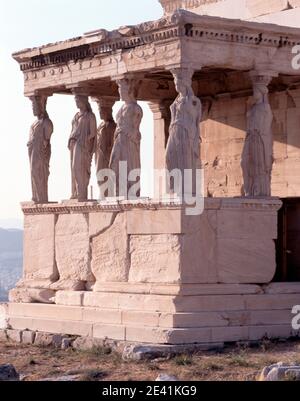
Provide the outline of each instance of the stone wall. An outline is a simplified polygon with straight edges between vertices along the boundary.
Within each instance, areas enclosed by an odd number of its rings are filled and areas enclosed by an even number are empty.
[[[56,305],[30,304],[18,304],[10,303],[7,309],[7,326],[0,327],[0,336],[20,342],[25,339],[38,345],[49,345],[53,337],[45,333],[60,334],[54,338],[60,344],[64,338],[67,342],[66,335],[86,337],[81,342],[98,345],[92,339],[118,342],[178,345],[201,344],[205,347],[222,346],[224,342],[248,341],[257,341],[268,338],[286,338],[300,336],[299,330],[294,330],[291,324],[293,317],[292,308],[299,303],[300,283],[274,283],[266,286],[248,285],[192,285],[184,286],[162,285],[148,286],[144,285],[126,286],[119,285],[107,291],[103,285],[103,292],[70,292],[59,291],[56,296]],[[1,331],[7,327],[11,330]]]
[[[243,181],[240,163],[246,132],[246,123],[247,97],[232,99],[228,97],[213,102],[209,112],[208,119],[203,123],[201,128],[203,141],[202,146],[202,159],[204,163],[206,196],[214,197],[225,197],[240,196],[242,192]],[[274,114],[273,132],[274,136],[274,164],[272,182],[272,195],[282,197],[293,197],[300,196],[300,136],[299,132],[300,122],[300,89],[283,92],[277,92],[270,95],[270,101]]]
[[[159,285],[225,283],[247,284],[270,283],[275,275],[276,266],[274,241],[277,237],[277,213],[282,203],[276,199],[205,199],[205,208],[202,214],[197,216],[187,216],[184,205],[163,205],[146,200],[135,207],[132,203],[124,201],[116,204],[91,202],[85,203],[68,202],[44,205],[24,204],[25,222],[24,272],[23,278],[10,293],[10,302],[25,303],[57,303],[56,295],[62,290],[69,291],[74,298],[82,291],[92,294],[102,291],[104,286],[116,283],[125,285],[148,284]]]
[[[295,27],[300,27],[300,0],[160,0],[166,14],[170,14],[179,8],[186,9],[192,12],[202,15],[208,15],[229,18],[233,18],[252,21],[262,22]]]

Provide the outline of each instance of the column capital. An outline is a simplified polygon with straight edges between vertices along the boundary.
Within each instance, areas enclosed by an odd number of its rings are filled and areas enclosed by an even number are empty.
[[[116,82],[117,81],[126,79],[131,80],[136,80],[136,81],[140,80],[144,78],[144,74],[139,72],[137,73],[127,73],[115,75],[111,77],[111,80]]]
[[[26,94],[26,97],[30,99],[30,98],[37,97],[52,97],[54,93],[53,91],[49,90],[36,90],[34,91]]]
[[[178,63],[170,65],[165,67],[166,70],[172,72],[178,70],[178,71],[183,70],[187,70],[193,72],[198,71],[202,69],[202,66],[197,65],[191,62],[192,63],[181,62],[183,63]]]
[[[86,86],[79,84],[69,84],[71,85],[66,85],[65,88],[70,91],[74,95],[90,96],[90,88],[87,86]]]
[[[100,96],[94,96],[92,97],[92,101],[96,102],[100,107],[103,107],[112,108],[114,105],[119,99],[119,98],[111,96],[104,96],[98,95]]]
[[[260,68],[256,68],[256,69],[250,71],[249,74],[250,77],[253,83],[259,83],[264,84],[267,86],[271,82],[272,78],[278,77],[279,73],[274,71],[274,70]]]
[[[168,113],[171,105],[174,101],[174,99],[165,99],[163,100],[153,100],[150,102],[148,102],[148,104],[153,114],[160,114],[161,118],[162,117],[166,114],[164,113]]]
[[[90,92],[88,88],[81,87],[77,87],[72,89],[72,93],[75,97],[77,95],[81,96],[85,96],[89,97],[90,96]]]

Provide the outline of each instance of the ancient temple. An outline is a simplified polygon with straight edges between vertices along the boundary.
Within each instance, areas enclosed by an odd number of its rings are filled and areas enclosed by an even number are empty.
[[[293,306],[300,304],[300,255],[297,245],[300,234],[300,134],[300,70],[295,67],[295,46],[300,45],[300,32],[295,22],[300,10],[298,0],[233,0],[206,0],[160,0],[165,12],[161,19],[110,31],[99,29],[74,39],[18,52],[13,55],[24,75],[25,95],[31,99],[37,121],[32,125],[29,148],[32,177],[33,201],[22,203],[25,221],[24,244],[24,277],[11,292],[6,314],[9,326],[16,329],[75,335],[131,343],[213,346],[234,341],[255,341],[264,338],[292,337],[299,334],[291,325]],[[101,169],[110,168],[120,177],[119,161],[127,161],[130,170],[140,168],[140,122],[143,117],[138,101],[148,102],[154,117],[154,169],[204,169],[204,211],[197,215],[186,214],[186,205],[171,198],[167,200],[157,197],[158,182],[154,199],[124,199],[117,193],[114,199],[103,192],[100,200],[89,200],[87,191],[93,154]],[[55,134],[55,123],[47,113],[47,97],[62,95],[74,96],[78,109],[69,140],[72,174],[72,200],[49,204],[47,190],[51,152],[51,136]],[[90,101],[98,101],[102,122],[98,130]],[[121,98],[123,105],[115,122],[112,116],[112,106]]]

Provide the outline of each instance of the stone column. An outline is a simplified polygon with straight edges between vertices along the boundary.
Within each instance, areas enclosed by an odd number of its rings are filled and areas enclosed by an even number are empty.
[[[72,122],[72,130],[69,138],[68,147],[70,151],[72,184],[72,194],[71,199],[75,199],[81,202],[84,202],[88,200],[88,187],[90,179],[92,159],[94,153],[97,134],[97,125],[95,116],[90,105],[88,93],[83,89],[77,88],[73,90],[76,105],[79,110],[76,114]]]
[[[46,108],[48,96],[46,95],[41,94],[30,97],[32,104],[33,113],[37,120],[32,124],[27,145],[30,164],[32,193],[32,201],[36,203],[43,204],[48,203],[48,180],[50,173],[49,164],[50,166],[51,148],[51,144],[50,142],[53,131],[53,124],[48,115]]]
[[[202,116],[202,107],[200,99],[194,95],[192,84],[192,80],[194,73],[194,69],[187,67],[179,67],[171,70],[175,83],[175,87],[178,95],[171,107],[171,123],[169,133],[169,137],[166,152],[166,166],[168,171],[180,170],[182,178],[188,170],[192,172],[191,183],[184,182],[185,191],[196,193],[196,169],[200,167],[200,124]],[[175,189],[171,187],[171,192]],[[188,189],[188,183],[191,188]]]
[[[244,192],[246,197],[271,197],[271,181],[273,162],[273,138],[272,129],[273,115],[269,101],[269,93],[268,86],[275,74],[271,72],[266,72],[252,71],[250,74],[253,85],[253,97],[249,99],[247,117],[247,133],[242,158],[241,166],[242,166],[244,182]]]
[[[100,117],[102,121],[98,128],[97,135],[95,150],[95,158],[96,170],[98,181],[100,193],[100,199],[103,199],[109,195],[107,189],[106,191],[102,189],[102,178],[100,172],[105,170],[109,168],[110,160],[113,147],[114,143],[114,138],[116,130],[116,124],[113,117],[113,107],[117,99],[110,97],[106,97],[97,97],[92,99],[97,103],[99,110]]]
[[[115,135],[115,139],[110,162],[110,168],[115,172],[116,178],[116,195],[130,199],[136,198],[141,191],[137,191],[135,196],[128,192],[134,184],[133,180],[137,180],[140,175],[141,164],[140,153],[140,146],[141,140],[140,125],[142,120],[143,114],[142,108],[137,104],[138,90],[140,81],[134,77],[125,75],[126,76],[116,77],[115,79],[119,87],[120,98],[124,103],[117,115],[116,122],[117,125]]]
[[[171,119],[171,114],[170,107],[173,101],[168,99],[155,102],[154,101],[149,103],[149,106],[153,114],[154,122],[154,168],[156,171],[161,170],[161,171],[166,169],[166,147],[169,136],[169,130]],[[154,177],[154,196],[156,199],[160,194],[160,185]],[[161,188],[164,192],[166,188]]]

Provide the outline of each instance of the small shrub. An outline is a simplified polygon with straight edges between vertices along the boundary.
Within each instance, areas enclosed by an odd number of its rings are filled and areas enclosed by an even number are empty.
[[[193,364],[193,358],[191,356],[187,355],[179,355],[174,358],[175,365],[176,364],[178,366],[189,366]]]

